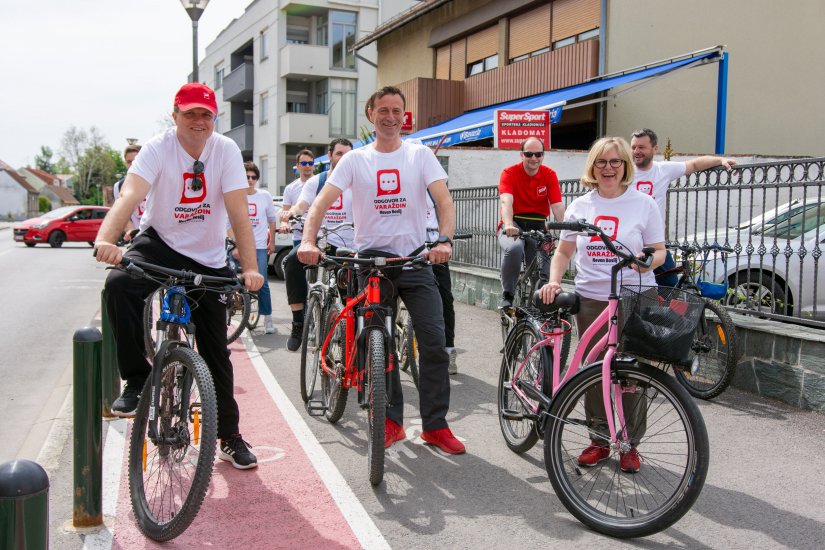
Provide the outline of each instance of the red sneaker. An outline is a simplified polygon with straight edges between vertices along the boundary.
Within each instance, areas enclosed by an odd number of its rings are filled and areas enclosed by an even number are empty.
[[[385,421],[385,448],[389,448],[394,442],[404,440],[406,437],[403,427],[394,421],[387,419]]]
[[[427,443],[436,446],[443,451],[449,454],[463,454],[466,450],[464,445],[454,436],[449,428],[445,428],[423,431],[420,437]]]
[[[635,447],[626,453],[620,453],[620,468],[623,472],[630,473],[637,473],[640,469],[640,460],[637,449]]]
[[[591,443],[580,455],[578,458],[578,464],[582,466],[589,467],[595,466],[600,462],[606,460],[610,455],[610,448],[606,446]]]

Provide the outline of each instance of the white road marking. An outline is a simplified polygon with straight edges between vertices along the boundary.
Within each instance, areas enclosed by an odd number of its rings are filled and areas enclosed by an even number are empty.
[[[109,420],[103,452],[103,468],[102,489],[103,493],[102,512],[105,519],[105,524],[98,532],[87,534],[84,538],[84,550],[110,550],[112,545],[116,519],[122,468],[126,432],[128,423],[127,419]]]

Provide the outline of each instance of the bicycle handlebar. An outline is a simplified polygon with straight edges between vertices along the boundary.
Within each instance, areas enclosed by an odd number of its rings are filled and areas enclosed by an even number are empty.
[[[575,222],[545,222],[546,229],[551,230],[566,230],[574,232],[582,232],[592,236],[598,236],[609,250],[627,264],[635,264],[646,269],[651,266],[655,249],[648,247],[644,247],[642,251],[645,257],[641,258],[635,257],[632,253],[618,250],[611,239],[606,235],[602,229],[595,225],[588,223],[584,220],[579,220]]]
[[[145,271],[151,271],[189,282],[196,286],[201,286],[205,284],[220,284],[225,285],[233,290],[241,290],[245,291],[243,284],[236,278],[213,276],[199,274],[188,270],[176,270],[167,268],[147,262],[124,256],[121,261],[121,267],[125,272],[134,277],[150,277]]]

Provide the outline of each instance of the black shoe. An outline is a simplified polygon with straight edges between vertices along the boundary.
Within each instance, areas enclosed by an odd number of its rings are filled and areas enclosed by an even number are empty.
[[[251,445],[244,441],[239,433],[225,440],[221,440],[219,455],[220,459],[231,462],[236,469],[248,469],[257,467],[257,458],[251,451]]]
[[[507,292],[503,292],[499,307],[504,309],[508,309],[513,307],[513,299],[514,299],[513,295]]]
[[[140,399],[140,395],[143,384],[130,383],[128,381],[122,393],[114,402],[111,407],[111,411],[114,416],[125,418],[126,417],[133,417]]]
[[[288,351],[295,352],[300,348],[302,341],[303,323],[292,322],[292,328],[290,336],[287,341],[287,347]]]

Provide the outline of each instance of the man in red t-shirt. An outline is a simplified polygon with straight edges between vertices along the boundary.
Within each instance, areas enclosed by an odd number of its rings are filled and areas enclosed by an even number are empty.
[[[542,141],[535,137],[529,137],[521,144],[521,162],[507,168],[501,174],[499,183],[500,209],[501,218],[497,233],[502,251],[501,272],[502,296],[501,307],[512,307],[516,280],[520,271],[523,259],[530,262],[536,253],[535,242],[519,239],[518,235],[521,230],[543,230],[545,221],[551,210],[556,221],[564,221],[564,210],[558,178],[554,170],[542,164],[544,153]],[[542,266],[545,272],[550,266]]]

